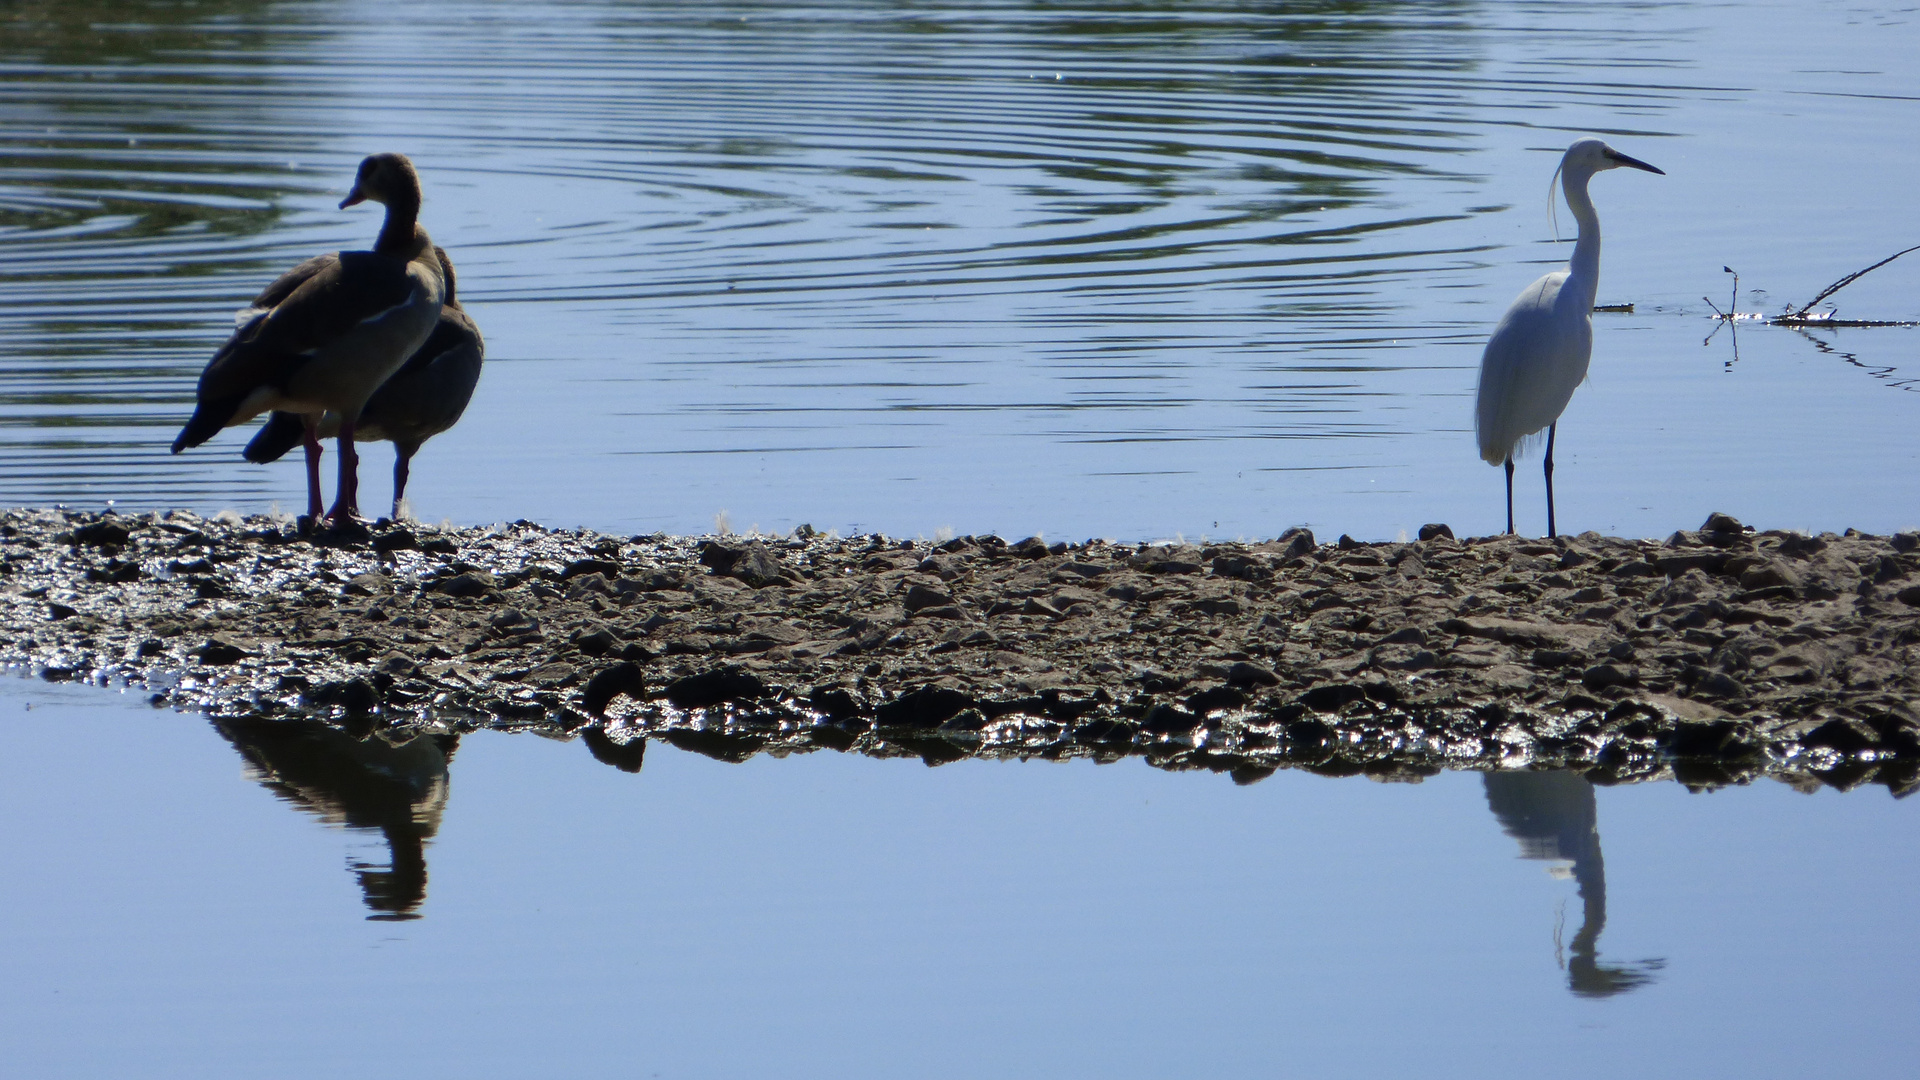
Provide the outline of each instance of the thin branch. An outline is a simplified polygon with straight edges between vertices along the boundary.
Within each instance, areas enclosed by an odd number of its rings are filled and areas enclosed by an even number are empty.
[[[1898,252],[1870,266],[1847,275],[1827,287],[1812,300],[1797,310],[1791,310],[1773,321],[1790,325],[1797,322],[1809,321],[1809,313],[1812,308],[1840,290],[1866,274],[1887,264],[1906,254],[1920,249],[1920,244]],[[1900,325],[1895,323],[1866,322],[1854,324],[1875,325]],[[1824,325],[1840,325],[1829,321],[1824,321]]]

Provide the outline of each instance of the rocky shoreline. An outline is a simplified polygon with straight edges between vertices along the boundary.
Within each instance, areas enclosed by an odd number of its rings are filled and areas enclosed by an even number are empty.
[[[491,727],[582,738],[602,761],[636,769],[649,737],[726,759],[824,748],[947,762],[967,757],[1143,757],[1158,767],[1211,769],[1248,783],[1287,767],[1410,780],[1448,768],[1572,767],[1603,783],[1668,777],[1707,787],[1771,775],[1803,786],[1881,783],[1903,796],[1920,785],[1920,535],[1758,533],[1723,515],[1662,541],[1600,537],[1454,539],[1443,525],[1408,543],[1319,542],[1302,529],[1268,542],[1152,545],[962,537],[938,543],[799,531],[787,537],[624,537],[516,525],[445,530],[383,522],[357,535],[305,535],[288,519],[17,510],[0,513],[0,663],[47,678],[144,688],[159,703],[231,716],[314,716],[386,738]]]

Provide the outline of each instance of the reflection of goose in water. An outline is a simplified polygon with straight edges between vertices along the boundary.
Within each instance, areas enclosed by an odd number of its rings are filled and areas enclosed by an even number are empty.
[[[1520,842],[1522,858],[1571,862],[1571,873],[1583,903],[1583,922],[1573,941],[1566,965],[1571,991],[1582,996],[1603,997],[1632,990],[1652,980],[1663,961],[1656,959],[1630,964],[1603,965],[1598,958],[1597,943],[1606,921],[1606,887],[1593,784],[1582,776],[1567,772],[1499,772],[1483,774],[1489,805],[1505,832]]]
[[[392,920],[413,918],[426,893],[425,843],[436,833],[448,796],[448,764],[457,745],[457,735],[419,736],[395,746],[376,736],[359,739],[319,721],[226,719],[213,724],[247,760],[250,776],[284,800],[334,825],[382,832],[392,854],[389,868],[354,863],[372,919]]]

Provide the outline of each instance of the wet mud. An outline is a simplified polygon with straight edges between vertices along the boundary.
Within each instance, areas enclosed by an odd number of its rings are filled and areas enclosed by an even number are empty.
[[[1881,784],[1906,795],[1920,783],[1920,535],[1759,533],[1722,514],[1663,541],[1603,537],[1456,539],[1441,525],[1406,543],[1319,542],[1302,529],[1263,543],[1132,544],[963,537],[937,543],[872,536],[623,537],[518,524],[473,530],[384,523],[353,535],[305,534],[288,519],[17,510],[0,515],[0,662],[44,678],[143,688],[156,702],[232,718],[320,717],[351,733],[397,740],[491,727],[579,738],[600,761],[637,771],[649,738],[728,760],[821,748],[946,762],[971,757],[1142,757],[1157,767],[1213,770],[1250,783],[1283,768],[1411,780],[1448,768],[1568,768],[1603,783],[1667,777],[1707,787],[1771,775],[1803,786]]]

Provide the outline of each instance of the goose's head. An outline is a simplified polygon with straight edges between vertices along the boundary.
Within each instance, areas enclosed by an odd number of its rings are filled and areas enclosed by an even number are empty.
[[[397,203],[411,203],[417,207],[420,197],[420,186],[417,174],[410,160],[404,154],[389,152],[370,155],[361,162],[353,187],[340,204],[342,209],[366,201],[374,201],[391,206]]]

